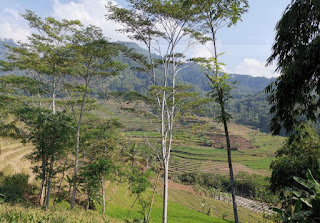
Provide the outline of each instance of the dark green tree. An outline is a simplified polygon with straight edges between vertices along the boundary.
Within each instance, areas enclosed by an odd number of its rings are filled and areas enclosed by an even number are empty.
[[[272,47],[273,51],[272,55],[268,58],[268,64],[275,62],[280,75],[275,82],[271,84],[266,88],[266,92],[269,93],[269,102],[272,106],[270,112],[274,115],[270,124],[271,131],[275,134],[279,134],[282,127],[288,132],[294,131],[295,129],[303,119],[315,121],[318,119],[320,102],[319,96],[320,90],[319,75],[320,77],[320,56],[319,58],[320,50],[320,2],[317,0],[293,0],[285,10],[283,15],[276,27],[276,31],[275,42]]]
[[[102,203],[102,214],[104,217],[105,211],[105,188],[104,183],[106,178],[112,173],[113,167],[112,161],[106,156],[104,157],[100,156],[100,157],[89,164],[81,168],[81,172],[80,175],[81,181],[80,181],[87,195],[87,210],[90,208],[94,208],[93,201],[98,201],[100,200],[98,194],[99,190],[101,191]]]
[[[304,177],[306,169],[310,169],[314,173],[314,177],[318,180],[320,179],[320,173],[318,170],[318,159],[320,159],[320,139],[315,130],[305,124],[296,129],[296,131],[288,138],[283,146],[276,153],[276,159],[272,162],[270,167],[272,171],[271,179],[271,188],[274,192],[278,191],[281,192],[285,191],[285,187],[295,187],[299,188],[300,185],[295,181],[293,179],[294,176],[299,177]]]
[[[46,190],[46,208],[50,207],[49,206],[52,182],[56,173],[56,163],[67,154],[67,152],[74,144],[73,137],[75,128],[72,123],[72,118],[66,115],[62,112],[57,112],[54,114],[49,110],[42,110],[38,108],[26,108],[19,110],[17,116],[19,116],[20,120],[24,122],[26,126],[24,133],[22,133],[23,141],[30,142],[35,146],[33,152],[27,157],[34,163],[33,170],[41,180],[40,199],[40,204],[44,204],[42,200],[44,198],[43,194]]]

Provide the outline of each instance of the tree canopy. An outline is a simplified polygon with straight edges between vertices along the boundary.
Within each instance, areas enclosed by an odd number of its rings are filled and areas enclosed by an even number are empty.
[[[302,177],[306,175],[305,174],[306,169],[309,169],[313,172],[316,179],[320,179],[320,174],[318,170],[318,161],[317,161],[320,157],[320,142],[319,137],[313,129],[309,126],[303,125],[296,130],[293,135],[289,137],[281,149],[278,150],[276,154],[276,158],[271,164],[272,173],[271,180],[271,189],[274,191],[283,191],[285,187],[300,186],[293,179],[294,176]]]
[[[274,53],[268,58],[268,63],[277,62],[277,69],[281,74],[277,80],[266,88],[266,92],[269,93],[269,101],[272,106],[270,111],[274,114],[271,123],[271,131],[275,134],[279,134],[282,127],[288,132],[294,130],[299,124],[302,119],[306,119],[316,121],[319,117],[317,113],[319,109],[320,103],[319,97],[320,91],[320,84],[319,80],[320,72],[320,34],[320,2],[317,0],[295,0],[287,7],[281,19],[276,26],[276,33],[275,42],[272,48]]]

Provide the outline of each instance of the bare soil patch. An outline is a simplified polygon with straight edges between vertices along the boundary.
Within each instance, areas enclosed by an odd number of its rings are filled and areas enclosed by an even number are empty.
[[[174,180],[168,180],[170,190],[178,190],[187,192],[191,193],[195,195],[203,195],[203,193],[197,191],[192,187],[194,186],[188,185],[179,184],[174,182],[172,181]]]
[[[240,136],[231,135],[230,138],[231,148],[234,149],[240,150],[255,149],[256,147],[248,140]],[[213,142],[212,142],[214,147],[217,148],[226,149],[226,139],[224,135],[221,134],[217,135],[219,134],[212,135],[214,134],[209,134],[211,135],[208,135]]]

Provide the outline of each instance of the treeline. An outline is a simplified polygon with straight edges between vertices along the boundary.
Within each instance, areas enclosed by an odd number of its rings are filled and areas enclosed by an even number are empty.
[[[269,79],[262,77],[252,77],[248,75],[243,75],[231,74],[229,81],[231,82],[235,82],[234,88],[232,91],[232,102],[228,105],[234,120],[237,124],[250,126],[264,132],[269,132],[269,123],[271,116],[269,112],[270,108],[264,92],[265,87],[269,85],[274,79]],[[148,91],[148,87],[151,80],[151,76],[142,71],[130,69],[130,67],[134,67],[138,65],[130,58],[126,57],[121,53],[116,58],[116,60],[124,64],[128,64],[128,68],[126,68],[116,76],[106,78],[102,78],[90,94],[97,99],[106,99],[114,92],[137,92],[145,95]],[[192,85],[195,92],[199,92],[202,97],[206,97],[210,89],[206,78],[200,65],[191,63],[181,71],[176,81],[181,84]],[[137,53],[144,55],[148,54],[146,51],[135,43],[125,42],[117,42],[120,44],[132,49]],[[206,115],[212,118],[217,111],[208,112],[210,106],[207,106]],[[11,41],[4,41],[3,44],[8,44],[13,46],[17,46]],[[3,46],[0,50],[4,56],[7,49]]]

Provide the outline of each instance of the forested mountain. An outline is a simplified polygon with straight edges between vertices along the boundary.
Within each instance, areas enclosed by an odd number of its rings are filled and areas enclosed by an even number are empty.
[[[270,79],[263,77],[253,77],[249,75],[230,74],[230,82],[236,82],[235,88],[233,91],[233,95],[245,94],[252,93],[261,93],[267,85],[268,85],[275,79]],[[210,90],[207,79],[203,73],[199,64],[190,63],[186,68],[182,69],[180,75],[179,73],[178,81],[185,84],[192,85],[201,90],[206,92]],[[130,42],[118,42],[130,48],[132,48],[138,53],[145,55],[147,54],[147,51],[140,47],[138,44]],[[138,79],[140,79],[140,83],[136,83],[142,88],[146,88],[146,84],[144,87],[140,84],[143,82],[147,83],[148,78],[146,74],[137,72],[135,74]],[[120,60],[133,66],[133,62],[128,59],[121,57]],[[120,87],[119,85],[118,87],[114,78],[112,86],[114,88]],[[130,78],[130,72],[126,71],[125,74],[131,80],[134,78]],[[140,89],[140,92],[144,92],[144,89]],[[123,79],[123,77],[118,77],[119,80]],[[126,84],[121,87],[125,89]],[[128,89],[133,88],[130,86],[128,86]]]
[[[230,74],[230,81],[235,82],[234,89],[232,92],[232,103],[229,104],[229,108],[235,122],[239,124],[248,125],[258,129],[264,132],[269,132],[269,124],[270,118],[268,102],[266,100],[266,96],[263,92],[265,87],[269,85],[275,79],[270,79],[263,77],[253,77],[249,75]],[[136,91],[142,93],[146,92],[148,84],[151,81],[147,74],[141,72],[128,69],[120,75],[110,80],[105,80],[100,89],[104,90],[103,85],[108,85],[111,91]],[[190,63],[186,68],[182,69],[177,79],[178,83],[194,86],[194,90],[205,96],[210,90],[207,79],[203,73],[203,72],[199,64]],[[146,51],[134,43],[120,42],[128,47],[135,49],[139,53],[146,54]],[[132,66],[133,62],[125,58],[118,58],[122,61]],[[214,109],[211,114],[207,113],[207,115],[214,116]]]
[[[17,45],[13,40],[9,39],[10,40],[6,39],[0,39],[0,60],[4,59],[6,56],[6,47],[3,45],[6,44],[12,46],[17,46]]]
[[[229,106],[230,111],[236,123],[251,126],[265,132],[269,132],[269,122],[270,118],[269,111],[269,106],[266,100],[266,96],[263,92],[264,88],[271,83],[275,79],[270,79],[263,77],[253,77],[248,75],[230,74],[230,81],[236,83],[232,95],[233,99]],[[129,65],[128,68],[120,75],[102,80],[94,91],[101,97],[105,97],[109,93],[114,91],[123,92],[135,91],[141,93],[146,93],[151,79],[146,73],[137,70],[129,69],[129,67],[137,66],[134,61],[119,55],[118,60]],[[198,64],[190,63],[186,68],[182,69],[177,79],[179,84],[194,85],[194,90],[205,96],[208,92],[210,90],[207,79]],[[131,42],[118,42],[130,48],[132,48],[138,53],[146,55],[146,49],[141,48],[138,44]],[[0,40],[0,58],[4,58],[6,49],[3,44],[16,45],[12,40]],[[211,109],[211,112],[206,114],[214,117],[214,110]]]

